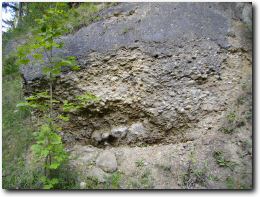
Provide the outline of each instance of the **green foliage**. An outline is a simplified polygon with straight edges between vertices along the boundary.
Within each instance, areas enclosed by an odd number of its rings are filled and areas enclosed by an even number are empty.
[[[20,102],[15,106],[22,110],[33,109],[37,109],[41,111],[46,111],[50,106],[50,95],[46,91],[44,92],[37,93],[33,95],[26,98],[25,99],[26,101],[24,102]],[[58,103],[60,102],[56,100],[52,100],[51,102],[54,103]]]
[[[16,38],[22,37],[26,37],[25,35],[33,29],[37,24],[35,20],[42,18],[42,17],[46,12],[49,8],[55,8],[55,7],[60,10],[64,10],[66,13],[69,9],[69,7],[67,3],[63,3],[61,2],[57,3],[51,2],[43,2],[45,3],[37,2],[23,2],[23,15],[17,27],[9,29],[8,31],[3,34],[3,43],[5,46],[7,42]]]
[[[231,177],[227,177],[226,180],[226,185],[228,189],[235,189],[235,182],[233,178]]]
[[[230,111],[232,112],[229,112],[226,116],[226,120],[225,120],[223,125],[220,129],[220,131],[221,131],[226,134],[231,134],[238,128],[245,125],[245,117],[243,120],[243,117],[239,117],[236,112]]]
[[[74,70],[78,70],[81,68],[77,64],[76,58],[71,56],[55,59],[53,56],[53,48],[63,48],[63,43],[57,41],[57,38],[64,34],[68,31],[65,25],[68,18],[68,13],[62,10],[56,8],[51,8],[45,11],[45,14],[40,18],[36,19],[37,24],[33,32],[33,38],[27,44],[23,45],[18,48],[17,52],[19,59],[18,64],[24,65],[28,64],[32,61],[35,61],[39,63],[44,63],[43,72],[50,80],[54,77],[60,74],[63,67],[68,67]],[[29,56],[33,56],[33,60],[30,60]]]
[[[87,177],[89,178],[85,179],[86,187],[86,189],[99,189],[103,188],[103,184],[99,183],[98,179],[95,177]]]
[[[150,170],[146,169],[141,175],[141,177],[139,181],[140,181],[141,187],[145,189],[149,189],[152,188],[151,178],[150,175],[151,175]]]
[[[87,177],[84,181],[86,184],[86,189],[120,189],[120,183],[122,182],[123,174],[121,172],[117,171],[113,173],[108,175],[105,177],[105,181],[104,183],[100,183],[97,177],[91,176],[92,177]]]
[[[231,169],[233,171],[235,166],[238,165],[234,162],[226,159],[223,152],[221,151],[215,151],[213,154],[213,156],[215,159],[217,163],[220,167],[227,167]]]
[[[120,189],[120,183],[122,180],[122,173],[121,173],[117,171],[117,172],[112,173],[111,175],[107,177],[106,181],[106,185],[105,188],[110,189]]]
[[[185,188],[188,189],[194,188],[195,184],[198,184],[202,186],[206,186],[207,184],[207,178],[208,180],[207,171],[207,167],[205,166],[202,168],[198,168],[193,164],[190,163],[188,168],[186,172],[182,174],[182,182]]]
[[[168,165],[162,164],[156,164],[155,166],[162,170],[166,173],[171,173],[171,167],[168,163]]]
[[[72,112],[77,110],[78,108],[79,110],[79,106],[73,103],[69,103],[66,99],[63,103],[63,111],[66,112]]]
[[[135,162],[135,163],[137,167],[143,167],[144,165],[144,160],[139,160]]]
[[[152,179],[150,169],[146,168],[147,169],[142,169],[142,171],[136,175],[137,176],[132,179],[132,180],[130,179],[128,184],[128,188],[133,189],[150,189],[154,187],[152,183]]]
[[[67,157],[67,155],[65,151],[62,143],[61,138],[48,124],[43,124],[45,125],[42,125],[39,132],[35,132],[34,134],[37,141],[35,142],[37,143],[32,146],[32,149],[37,159],[42,160],[42,159],[48,157],[46,156],[51,157],[51,163],[47,163],[45,167],[48,169],[57,169],[61,164]]]
[[[63,103],[63,111],[66,112],[74,112],[78,110],[84,109],[85,108],[89,105],[93,103],[99,102],[100,98],[89,92],[86,92],[85,94],[77,96],[76,99],[77,99],[76,102],[68,102],[66,99]]]
[[[65,122],[68,122],[70,120],[69,116],[60,115],[57,117]]]
[[[59,180],[56,178],[48,179],[48,178],[44,176],[43,175],[40,179],[43,184],[44,184],[43,189],[53,189],[56,184],[58,184]]]
[[[92,22],[99,20],[99,17],[95,15],[102,7],[98,7],[96,3],[88,2],[84,2],[86,3],[81,3],[79,7],[75,9],[71,9],[69,12],[70,17],[68,23],[67,21],[66,27],[68,28],[69,32],[73,32],[79,29],[80,27],[85,26],[91,23]],[[106,6],[109,6],[109,4],[106,4]]]
[[[27,111],[16,111],[16,103],[22,101],[22,96],[21,81],[19,76],[15,76],[11,79],[4,77],[2,85],[3,96],[2,97],[2,136],[2,187],[5,189],[16,189],[35,188],[37,183],[36,180],[36,174],[26,169],[26,163],[27,159],[25,153],[27,153],[28,148],[32,143],[33,136],[32,135],[33,128],[29,121],[30,113]]]
[[[252,189],[252,185],[246,183],[242,184],[240,181],[242,180],[237,180],[230,176],[228,176],[225,181],[227,188],[228,189]]]
[[[223,127],[220,129],[223,133],[228,134],[232,134],[234,130],[234,129],[230,127]]]
[[[54,170],[58,169],[67,158],[67,154],[64,149],[61,138],[53,129],[49,124],[43,124],[40,129],[39,132],[35,132],[34,135],[35,135],[36,143],[31,147],[34,154],[36,160],[41,161],[45,160],[44,166],[45,174],[40,180],[44,185],[44,189],[49,189],[53,188],[58,182],[58,179],[51,177],[51,171]],[[49,175],[47,175],[47,171],[49,171]]]
[[[7,57],[8,58],[3,59],[3,74],[6,75],[14,75],[18,74],[19,70],[19,66],[16,61],[17,61],[17,56],[14,54],[12,54]]]
[[[211,175],[208,176],[208,179],[211,181],[219,181],[221,179],[219,177],[211,174]]]
[[[87,92],[84,94],[76,97],[79,102],[80,106],[83,107],[87,105],[92,102],[97,102],[101,99],[100,98],[89,92]]]
[[[59,126],[54,124],[53,115],[52,111],[54,103],[59,103],[59,101],[53,99],[52,90],[53,92],[53,77],[61,73],[61,67],[68,66],[78,70],[75,57],[67,57],[66,59],[54,60],[53,55],[53,48],[60,48],[64,45],[55,41],[56,39],[67,31],[64,25],[65,22],[68,17],[67,13],[62,10],[57,9],[57,5],[55,8],[49,8],[41,18],[36,20],[38,25],[34,31],[34,39],[26,45],[19,47],[18,51],[19,63],[22,64],[27,64],[30,62],[29,57],[31,54],[35,61],[41,63],[45,62],[46,64],[42,73],[46,74],[49,84],[49,92],[41,92],[26,98],[26,102],[20,103],[16,106],[22,109],[30,108],[39,110],[43,112],[48,112],[49,116],[45,121],[46,123],[42,124],[38,132],[34,133],[36,142],[32,147],[35,159],[39,162],[43,162],[42,166],[44,170],[44,174],[40,179],[44,189],[52,189],[60,182],[57,178],[52,176],[52,172],[59,169],[66,159],[67,158],[67,154],[64,149],[61,138],[58,134]],[[60,119],[68,121],[68,117],[63,116],[59,116]],[[44,59],[43,52],[49,61],[47,63]]]
[[[182,183],[185,189],[192,189],[197,185],[204,186],[202,187],[207,187],[207,181],[211,179],[212,179],[213,175],[210,174],[208,167],[208,160],[204,161],[203,166],[200,166],[202,165],[198,163],[198,159],[196,157],[194,150],[192,150],[189,156],[189,161],[187,170],[185,170],[185,171],[181,176]]]
[[[61,165],[59,169],[58,169],[53,172],[52,171],[52,176],[58,179],[59,181],[54,187],[54,189],[79,189],[78,178],[79,175],[78,174],[76,171],[72,170],[70,166],[67,161]]]
[[[230,112],[227,116],[227,120],[230,122],[234,122],[236,119],[236,114],[234,112]]]
[[[15,189],[19,188],[26,189],[37,189],[42,188],[42,183],[47,188],[76,188],[75,179],[67,176],[68,170],[66,170],[62,173],[59,173],[62,169],[65,156],[63,155],[64,151],[60,136],[56,133],[59,127],[54,122],[55,117],[40,121],[45,122],[35,136],[36,143],[33,145],[34,153],[38,159],[52,160],[50,164],[43,163],[42,168],[50,172],[46,174],[44,181],[41,177],[42,172],[39,168],[37,171],[30,171],[25,168],[27,150],[33,142],[33,124],[28,119],[31,110],[39,110],[52,115],[51,111],[54,104],[60,102],[52,99],[52,88],[48,91],[32,95],[24,100],[22,99],[21,82],[17,77],[20,65],[33,64],[35,62],[45,64],[45,68],[44,72],[48,78],[51,85],[54,77],[60,73],[63,67],[69,67],[73,70],[80,70],[75,57],[65,57],[55,59],[52,54],[54,48],[63,48],[63,43],[57,41],[58,37],[67,33],[76,28],[95,20],[100,20],[95,16],[87,18],[100,9],[95,4],[89,3],[82,3],[78,8],[70,10],[67,3],[30,3],[24,2],[24,12],[21,22],[22,25],[3,33],[3,48],[5,48],[7,43],[11,41],[16,42],[21,39],[27,43],[17,48],[16,53],[11,55],[3,60],[5,79],[3,85],[3,185],[4,188]],[[69,116],[60,115],[58,118],[64,121],[69,121]],[[82,98],[82,103],[88,104],[87,99],[92,97]],[[16,110],[15,102],[17,106],[21,110]],[[46,140],[46,144],[43,143],[44,139]],[[8,79],[12,76],[12,80]],[[53,140],[49,140],[50,136]]]

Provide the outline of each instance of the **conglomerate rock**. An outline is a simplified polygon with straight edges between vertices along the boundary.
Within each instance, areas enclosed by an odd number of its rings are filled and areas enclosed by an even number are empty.
[[[100,102],[78,113],[71,114],[71,121],[64,126],[63,136],[67,143],[83,142],[87,144],[104,145],[134,144],[184,141],[183,132],[190,127],[195,127],[201,117],[213,111],[223,110],[226,105],[226,98],[219,89],[213,89],[212,86],[221,86],[228,82],[223,78],[223,74],[229,51],[239,46],[232,46],[229,35],[235,36],[240,32],[232,30],[234,18],[244,17],[236,12],[240,4],[229,3],[130,3],[113,7],[100,13],[101,20],[81,29],[74,34],[62,37],[66,47],[61,50],[56,50],[54,54],[58,55],[69,55],[76,56],[81,67],[80,71],[76,72],[66,71],[56,81],[54,88],[54,93],[57,100],[66,100],[73,101],[79,95],[90,92],[100,98]],[[28,94],[44,88],[47,84],[41,76],[41,65],[33,65],[33,67],[24,67],[23,71],[26,82],[25,88]],[[121,127],[125,128],[122,135],[115,135],[115,127]],[[245,50],[250,50],[250,43],[239,47]]]
[[[100,20],[80,29],[76,33],[62,37],[66,48],[53,52],[57,56],[76,56],[81,69],[77,71],[64,71],[56,80],[54,86],[54,96],[56,100],[74,102],[77,96],[89,92],[99,97],[99,101],[92,103],[85,108],[75,112],[67,113],[70,117],[70,122],[64,123],[61,134],[66,145],[73,147],[71,154],[79,156],[78,160],[72,161],[73,165],[87,173],[103,148],[112,149],[112,154],[116,153],[118,168],[127,176],[136,177],[136,159],[143,158],[148,163],[139,162],[137,169],[141,166],[150,167],[156,188],[226,188],[225,181],[230,174],[235,177],[243,176],[227,169],[220,171],[212,155],[215,150],[220,149],[231,158],[241,164],[236,167],[246,175],[245,183],[250,185],[252,166],[250,162],[250,146],[246,145],[251,139],[250,106],[251,101],[250,93],[245,93],[245,84],[250,84],[252,80],[252,6],[248,3],[122,3],[99,13]],[[25,93],[28,95],[48,88],[46,82],[41,73],[41,65],[31,65],[22,69],[25,80]],[[200,183],[191,168],[194,161],[193,155],[197,155],[199,170],[201,170],[202,161],[207,161],[212,173],[222,176],[223,180],[212,182],[208,180],[204,183]],[[237,133],[228,135],[220,131],[227,128],[227,113],[235,113],[241,117],[247,117],[243,124],[239,121],[235,122]],[[187,172],[192,183],[180,183],[180,177]],[[235,104],[242,94],[246,101],[240,107]],[[54,107],[56,113],[63,113],[59,104]],[[84,148],[85,144],[96,146],[91,148]]]

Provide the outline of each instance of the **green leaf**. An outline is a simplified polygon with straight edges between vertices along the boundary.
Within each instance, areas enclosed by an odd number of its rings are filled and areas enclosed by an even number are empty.
[[[74,71],[80,70],[80,66],[76,65],[72,65],[74,66],[71,66],[71,69]]]
[[[44,74],[47,74],[51,72],[52,70],[52,68],[47,67],[43,67],[42,70]]]
[[[26,102],[21,102],[17,104],[16,107],[18,108],[29,107],[29,104]]]
[[[35,19],[35,21],[39,24],[43,24],[44,22],[44,20],[42,19]]]
[[[67,59],[71,61],[75,61],[76,59],[76,57],[74,56],[68,56]]]
[[[53,99],[52,98],[52,103],[60,103],[60,101]]]
[[[70,121],[69,120],[69,117],[67,116],[59,115],[58,118],[66,122]]]
[[[51,169],[57,169],[60,165],[60,163],[54,162],[56,163],[52,163],[49,167]]]
[[[24,99],[27,101],[33,101],[37,100],[37,97],[35,96],[30,96]]]
[[[37,108],[38,106],[39,105],[27,102],[21,102],[17,104],[16,107],[22,110],[28,109],[31,108]]]
[[[42,146],[38,144],[35,144],[31,146],[31,148],[33,152],[38,158],[39,159],[43,158],[42,157],[41,154],[42,150]]]
[[[42,28],[41,26],[41,31],[44,32],[46,32],[47,28],[47,25],[45,24],[43,24]]]
[[[55,185],[60,181],[56,178],[52,178],[50,181],[50,183],[53,185]]]
[[[49,154],[49,150],[45,149],[41,150],[41,156],[44,158],[48,156]]]
[[[53,75],[59,75],[61,72],[61,70],[59,69],[52,69],[51,72]]]
[[[29,63],[31,61],[28,59],[23,59],[19,60],[19,62],[20,64],[24,64],[25,65]]]
[[[43,187],[43,189],[48,189],[48,190],[53,188],[53,185],[51,184],[45,184]]]
[[[38,60],[43,58],[43,55],[39,53],[34,53],[36,54],[33,54],[34,59]]]
[[[50,96],[47,91],[43,91],[45,92],[40,92],[36,94],[37,98],[44,98],[49,99],[50,97]]]
[[[78,107],[76,104],[72,103],[70,103],[66,100],[65,99],[63,106],[63,111],[66,112],[70,112],[75,111],[79,108]]]

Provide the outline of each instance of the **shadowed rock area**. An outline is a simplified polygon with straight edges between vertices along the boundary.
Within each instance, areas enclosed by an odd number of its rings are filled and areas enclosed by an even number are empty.
[[[69,112],[70,121],[64,124],[61,134],[71,153],[81,158],[72,162],[74,166],[84,172],[85,176],[96,174],[101,183],[105,181],[103,176],[118,169],[129,177],[134,178],[140,167],[150,169],[148,188],[226,188],[225,181],[228,176],[240,177],[232,168],[225,168],[221,173],[212,155],[214,151],[220,149],[233,160],[239,164],[236,170],[245,171],[245,185],[250,185],[251,177],[250,148],[246,145],[241,145],[247,141],[251,142],[252,126],[250,120],[246,118],[251,101],[252,59],[252,39],[251,35],[252,23],[252,9],[251,4],[245,3],[121,3],[99,13],[100,20],[82,28],[74,34],[66,35],[61,38],[65,45],[63,49],[55,50],[54,56],[76,56],[81,69],[76,72],[66,71],[56,79],[54,89],[54,96],[56,100],[74,102],[77,96],[89,92],[99,97],[100,101],[90,104],[87,108],[74,112]],[[24,89],[27,95],[45,89],[47,85],[41,73],[42,65],[31,65],[21,69],[25,79]],[[215,169],[198,177],[195,171],[204,169],[202,161],[208,160],[208,169]],[[226,119],[231,112],[236,114],[237,120],[231,126]],[[234,135],[221,132],[229,127],[237,130]],[[245,100],[240,107],[236,104],[241,95]],[[57,114],[61,112],[61,106],[57,104],[55,108]],[[193,155],[198,164],[194,170]],[[103,149],[110,149],[108,154],[102,153]],[[213,174],[219,174],[218,181],[214,179]],[[131,185],[130,188],[144,188],[141,186]],[[126,187],[127,183],[122,181],[122,187]],[[97,164],[97,168],[92,169],[93,163]],[[244,156],[238,155],[242,152],[247,152]],[[138,163],[138,159],[143,161]]]

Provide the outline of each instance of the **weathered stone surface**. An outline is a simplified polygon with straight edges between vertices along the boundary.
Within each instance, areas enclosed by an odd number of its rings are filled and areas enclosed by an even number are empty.
[[[127,135],[128,140],[134,140],[139,137],[144,137],[146,133],[146,130],[141,122],[137,122],[137,123],[132,124],[129,129],[129,131]]]
[[[78,165],[86,167],[86,166],[90,165],[95,162],[97,157],[99,153],[99,150],[96,148],[92,146],[83,146],[78,145],[74,146],[73,150],[70,151],[70,156],[71,164],[76,166]]]
[[[101,135],[100,131],[94,131],[92,134],[91,138],[98,142],[102,141],[102,133]]]
[[[80,182],[80,189],[86,189],[86,183],[84,182]]]
[[[100,168],[106,172],[113,172],[117,170],[117,161],[114,153],[108,150],[106,150],[101,153],[100,154],[97,159],[96,162],[96,166]]]
[[[128,128],[124,126],[122,126],[118,127],[112,128],[111,133],[112,136],[118,138],[126,137],[125,136],[128,130]]]
[[[195,39],[207,39],[212,40],[223,47],[228,47],[227,36],[231,23],[232,16],[250,23],[252,15],[252,8],[246,4],[228,3],[122,3],[117,6],[105,10],[99,14],[101,20],[81,29],[73,35],[64,36],[62,39],[65,44],[65,48],[61,50],[57,50],[53,53],[59,56],[70,55],[77,56],[81,66],[88,66],[90,60],[83,58],[94,51],[100,53],[106,53],[112,49],[116,49],[134,44],[133,47],[146,43],[164,43],[172,41],[177,45],[182,47],[185,41]],[[32,80],[42,76],[41,67],[44,65],[33,65],[22,68],[26,80]],[[152,46],[144,46],[147,52],[153,56],[159,58],[171,55],[167,48],[161,47],[155,50]],[[195,56],[197,55],[193,55],[185,61],[190,64]],[[110,61],[110,57],[106,55],[105,61]],[[138,56],[132,56],[130,60],[133,61]],[[121,61],[121,64],[126,64],[126,61]],[[214,51],[209,45],[208,49]]]
[[[90,169],[87,174],[88,174],[89,177],[97,179],[100,183],[104,183],[106,181],[106,177],[109,175],[102,170],[102,169],[95,167],[94,167]]]
[[[143,144],[174,143],[190,139],[185,133],[190,128],[207,127],[198,125],[199,121],[216,112],[220,112],[229,108],[230,97],[236,93],[238,84],[242,77],[241,72],[243,65],[247,65],[250,60],[245,52],[251,50],[250,31],[246,24],[250,16],[249,10],[250,4],[224,3],[124,3],[105,10],[100,13],[101,20],[81,29],[77,32],[63,37],[66,48],[53,54],[67,54],[76,56],[82,69],[77,72],[64,72],[55,82],[54,98],[61,101],[67,100],[74,102],[77,96],[86,92],[91,92],[100,98],[99,103],[93,103],[86,108],[70,114],[71,120],[63,125],[62,137],[66,144],[80,143],[85,144],[91,144],[100,147]],[[25,85],[26,93],[28,94],[48,88],[48,83],[42,79]],[[24,72],[27,81],[39,77],[40,73],[34,75],[34,71],[26,68]],[[62,107],[57,104],[54,109],[60,114]],[[36,64],[34,69],[39,69]]]
[[[76,145],[76,149],[71,152],[71,162],[82,175],[81,180],[84,181],[84,177],[93,176],[103,183],[105,174],[117,171],[125,182],[119,183],[122,188],[191,189],[227,189],[226,180],[232,176],[236,182],[248,188],[252,187],[252,125],[250,118],[252,114],[251,92],[244,87],[251,89],[252,80],[252,59],[251,55],[252,43],[250,31],[250,4],[244,3],[146,3],[122,4],[101,12],[101,20],[81,29],[76,34],[64,36],[66,51],[59,52],[76,55],[82,67],[81,71],[64,73],[55,82],[54,97],[58,100],[75,101],[76,96],[86,92],[90,92],[100,97],[100,101],[76,112],[69,113],[71,120],[63,125],[62,137],[68,147]],[[229,160],[236,163],[234,171],[218,165],[213,155],[216,150],[221,150]],[[36,80],[26,86],[28,93],[43,89],[47,83],[43,80]],[[227,116],[235,112],[237,120],[231,123]],[[88,146],[85,148],[77,144],[93,144],[97,147]],[[61,105],[56,105],[55,112],[60,113]],[[231,128],[237,132],[231,133],[221,132],[223,130],[229,132]],[[145,176],[148,186],[142,185]],[[183,175],[187,175],[187,180],[183,180]]]

